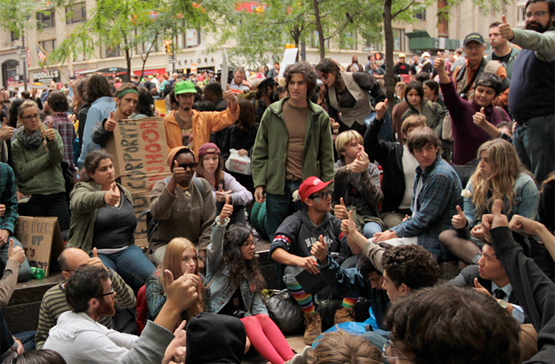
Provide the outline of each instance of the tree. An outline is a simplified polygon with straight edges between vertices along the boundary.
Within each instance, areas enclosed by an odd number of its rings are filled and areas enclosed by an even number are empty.
[[[86,21],[78,25],[56,49],[49,57],[54,61],[62,62],[73,56],[73,54],[80,53],[88,57],[103,47],[119,47],[126,59],[127,75],[129,80],[131,73],[131,63],[134,54],[141,54],[143,70],[150,54],[157,50],[157,46],[162,39],[174,39],[187,28],[199,28],[208,24],[209,14],[205,7],[198,5],[190,0],[167,1],[163,0],[98,0]]]

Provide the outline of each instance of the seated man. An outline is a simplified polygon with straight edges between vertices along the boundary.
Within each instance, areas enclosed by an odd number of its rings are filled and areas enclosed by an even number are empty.
[[[510,364],[520,363],[519,332],[519,324],[510,318],[504,310],[490,297],[471,290],[467,290],[457,287],[443,285],[435,287],[426,288],[395,301],[387,314],[386,323],[391,331],[391,338],[384,350],[384,359],[398,359],[405,363],[440,363],[463,364],[471,363]]]
[[[286,266],[284,272],[284,281],[292,295],[303,310],[307,324],[304,336],[305,344],[310,345],[321,332],[321,320],[319,314],[315,309],[312,295],[305,292],[295,277],[304,270],[315,275],[319,273],[316,261],[310,252],[311,246],[317,241],[321,241],[328,246],[329,251],[347,256],[352,255],[343,236],[341,236],[341,221],[330,213],[331,209],[331,195],[327,187],[333,181],[325,182],[316,177],[308,177],[301,185],[298,192],[301,202],[305,204],[305,209],[301,210],[286,218],[276,231],[275,237],[270,247],[270,253],[271,259]],[[337,311],[335,320],[354,321],[354,306],[356,299],[343,298],[343,308]]]
[[[105,268],[109,273],[115,293],[115,305],[116,309],[123,309],[134,308],[136,304],[136,299],[133,291],[115,271],[104,267],[100,259],[96,254],[96,248],[93,249],[93,259],[82,250],[77,248],[68,248],[63,250],[58,259],[58,265],[62,271],[63,281],[48,290],[44,295],[41,303],[38,326],[35,337],[36,345],[36,349],[42,349],[51,328],[55,326],[58,319],[61,314],[71,309],[66,300],[66,293],[65,286],[68,280],[72,275],[74,271],[83,266],[99,266]],[[99,323],[110,329],[114,329],[114,322],[111,316],[104,316],[99,319]]]
[[[18,223],[18,200],[16,192],[16,184],[14,172],[8,164],[4,163],[0,163],[0,258],[4,264],[7,264],[9,257],[9,252],[10,240],[13,240],[15,246],[22,247],[21,243],[14,237],[15,229]],[[27,281],[30,277],[31,273],[29,263],[26,256],[21,264],[18,277],[19,282]]]
[[[347,219],[347,208],[355,213],[354,218],[357,224],[357,228],[370,238],[377,232],[383,231],[383,223],[379,217],[377,207],[383,198],[383,194],[380,187],[380,173],[375,164],[369,162],[368,156],[364,149],[362,136],[356,130],[347,130],[338,135],[335,141],[335,147],[340,159],[335,164],[335,182],[333,200],[336,204],[334,210],[335,216],[341,219]]]
[[[389,229],[401,223],[404,217],[411,214],[410,207],[413,195],[413,186],[418,163],[414,156],[409,150],[406,142],[404,145],[378,139],[384,121],[383,117],[387,110],[387,102],[383,102],[376,105],[376,118],[369,127],[364,137],[364,147],[368,154],[370,160],[376,160],[383,168],[383,179],[382,183],[383,197],[380,214],[385,226]],[[403,140],[407,140],[408,134],[418,127],[426,126],[425,115],[413,115],[406,118],[401,125],[401,132]]]
[[[428,127],[420,127],[412,131],[408,136],[407,144],[410,152],[417,160],[419,165],[416,170],[413,197],[411,207],[412,215],[400,224],[385,232],[375,234],[373,242],[383,242],[390,245],[418,244],[428,250],[438,259],[444,254],[445,249],[438,239],[440,232],[451,228],[451,218],[456,212],[456,206],[461,204],[463,200],[460,194],[462,189],[461,181],[453,168],[441,158],[439,151],[440,141],[432,129]]]
[[[512,286],[507,275],[492,246],[486,243],[483,247],[481,257],[477,265],[469,265],[461,271],[459,275],[448,282],[448,284],[463,287],[474,287],[478,291],[492,296],[498,300],[500,305],[506,309],[515,319],[521,323],[525,322],[525,316],[516,296],[513,291]]]

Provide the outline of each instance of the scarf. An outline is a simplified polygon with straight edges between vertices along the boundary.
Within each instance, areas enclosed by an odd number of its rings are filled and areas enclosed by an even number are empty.
[[[17,131],[16,137],[25,149],[36,149],[42,144],[43,140],[43,136],[40,128],[38,129],[29,136],[25,133],[23,125]]]

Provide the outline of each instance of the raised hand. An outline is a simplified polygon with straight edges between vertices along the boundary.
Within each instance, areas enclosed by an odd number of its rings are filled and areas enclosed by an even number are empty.
[[[382,120],[384,116],[388,109],[388,99],[386,98],[383,102],[379,102],[375,107],[376,117],[377,120]]]
[[[219,220],[223,222],[227,218],[233,213],[233,204],[232,206],[229,202],[229,196],[226,196],[225,199],[225,203],[219,215]]]
[[[324,240],[323,235],[319,235],[319,240],[314,243],[311,247],[311,249],[310,253],[321,263],[325,262],[327,259],[328,247]]]
[[[487,122],[486,120],[485,113],[485,108],[483,107],[481,107],[480,111],[474,114],[473,117],[473,123],[478,126],[480,126]]]
[[[434,60],[433,64],[433,68],[439,72],[440,71],[444,71],[445,69],[445,60],[443,54],[443,53],[438,51],[437,53],[437,57]]]
[[[97,247],[93,248],[93,257],[91,258],[89,258],[87,265],[92,266],[96,266],[101,267],[107,269],[104,265],[99,257],[98,258]]]
[[[112,110],[110,113],[109,119],[108,117],[104,124],[104,128],[106,131],[113,132],[117,124],[117,122],[114,118],[114,113]]]
[[[499,26],[499,31],[501,36],[506,39],[510,41],[514,38],[514,33],[510,25],[510,24],[507,23],[505,15],[502,15],[502,22]]]
[[[184,168],[178,166],[178,163],[175,159],[174,162],[172,173],[172,177],[174,180],[176,184],[178,184],[184,180],[186,172]]]
[[[225,93],[225,100],[228,102],[230,110],[231,109],[235,109],[237,102],[237,98],[234,92],[231,91],[233,90],[227,90]]]
[[[353,216],[353,212],[348,210],[347,219],[343,219],[341,225],[341,230],[344,234],[348,236],[350,234],[357,231],[356,224],[354,223]]]
[[[9,126],[6,118],[3,118],[3,122],[1,127],[0,130],[0,140],[10,140],[13,136],[13,127]]]
[[[25,260],[25,254],[24,249],[18,246],[14,246],[14,242],[13,239],[9,238],[9,240],[8,259],[11,259],[16,261],[20,264],[22,264]]]
[[[456,229],[463,229],[467,226],[468,222],[464,213],[458,204],[456,207],[458,213],[452,217],[452,226]]]
[[[45,132],[45,134],[47,141],[53,141],[55,138],[55,134],[54,129],[52,129],[53,122],[51,120],[48,122],[48,126]]]
[[[348,211],[346,207],[342,196],[340,199],[340,204],[334,206],[334,213],[336,217],[342,220],[347,219],[348,217]]]
[[[116,183],[114,182],[113,182],[109,190],[105,192],[104,199],[106,205],[111,206],[117,206],[119,202],[120,198],[120,195],[119,190]]]
[[[475,278],[474,281],[474,288],[477,292],[485,294],[491,296],[490,292],[486,289],[479,283],[478,278]]]

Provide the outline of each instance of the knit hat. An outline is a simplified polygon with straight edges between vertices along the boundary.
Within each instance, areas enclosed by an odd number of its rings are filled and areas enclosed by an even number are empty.
[[[219,148],[216,144],[212,143],[208,142],[210,143],[204,143],[199,149],[198,154],[199,158],[204,155],[212,153],[218,154],[222,153],[221,152]]]
[[[324,182],[317,177],[312,176],[303,181],[298,190],[298,194],[303,204],[309,196],[314,193],[324,189],[334,181]]]
[[[170,171],[173,167],[173,162],[175,157],[179,151],[185,149],[190,150],[194,157],[194,153],[193,150],[187,147],[183,146],[179,146],[174,148],[168,153],[167,163],[170,168]]]
[[[242,361],[246,340],[246,332],[243,324],[237,317],[203,312],[190,320],[186,332],[186,363],[203,364],[238,364]]]

